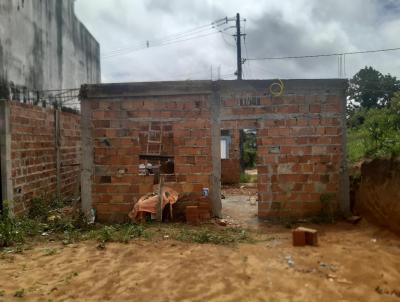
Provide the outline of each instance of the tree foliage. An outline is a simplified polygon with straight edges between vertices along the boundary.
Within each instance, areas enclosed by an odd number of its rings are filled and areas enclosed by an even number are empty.
[[[256,164],[257,151],[256,140],[256,133],[253,131],[244,131],[243,150],[243,160],[244,168],[254,168]]]
[[[350,80],[348,92],[348,96],[351,101],[348,108],[351,114],[360,109],[383,108],[390,105],[391,100],[396,92],[400,91],[400,81],[389,74],[385,75],[371,67],[366,67],[362,69]]]
[[[372,108],[370,109],[362,108],[356,111],[351,118],[351,119],[363,122],[357,123],[353,123],[348,132],[348,156],[351,161],[356,161],[366,157],[373,157],[396,156],[400,155],[400,93],[396,93],[390,102],[390,105],[380,108]]]

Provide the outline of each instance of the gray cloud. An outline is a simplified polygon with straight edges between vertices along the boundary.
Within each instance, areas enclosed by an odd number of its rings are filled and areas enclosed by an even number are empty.
[[[277,1],[239,0],[146,0],[140,1],[118,0],[77,0],[76,5],[76,13],[101,44],[102,53],[106,54],[115,49],[126,48],[136,49],[145,46],[145,41],[155,39],[184,31],[208,23],[225,16],[233,16],[238,10],[246,20],[246,39],[247,53],[243,47],[243,57],[256,57],[300,55],[396,47],[400,46],[400,2],[396,0],[309,0]],[[236,65],[233,31],[231,28],[225,35],[218,34],[157,48],[150,48],[111,58],[102,60],[103,82],[199,79],[210,79],[212,64],[215,77],[218,67],[226,78],[233,78]],[[337,76],[337,57],[327,58],[278,61],[247,61],[244,67],[245,78],[316,78]],[[346,70],[349,77],[366,65],[371,65],[382,72],[400,76],[400,59],[399,52],[372,54],[346,57]],[[211,31],[201,32],[206,34]]]

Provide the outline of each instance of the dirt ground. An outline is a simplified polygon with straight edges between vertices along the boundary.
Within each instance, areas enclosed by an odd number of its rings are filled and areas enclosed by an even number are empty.
[[[400,291],[400,239],[386,232],[364,224],[357,226],[341,223],[333,226],[320,227],[320,247],[292,248],[290,230],[279,227],[272,227],[266,232],[267,240],[254,244],[241,244],[237,247],[193,244],[164,240],[158,242],[138,241],[127,244],[111,243],[103,250],[98,250],[96,242],[86,242],[68,246],[52,243],[37,246],[23,254],[2,255],[0,262],[0,289],[5,292],[0,301],[194,301],[400,301],[400,297],[390,294],[395,290]],[[20,298],[13,296],[20,289],[24,289],[24,297]]]
[[[137,240],[127,244],[117,243],[107,243],[105,250],[98,250],[98,242],[90,241],[66,246],[54,242],[39,244],[21,254],[0,253],[0,301],[215,301],[400,301],[400,238],[389,232],[361,221],[357,226],[342,222],[333,225],[303,225],[319,229],[319,247],[291,247],[291,230],[283,227],[264,223],[256,224],[256,206],[248,195],[234,196],[228,195],[224,203],[224,215],[241,225],[248,226],[263,239],[257,242],[228,246],[177,242],[167,238],[154,241]],[[22,298],[13,296],[24,288]],[[239,208],[241,215],[237,216]]]

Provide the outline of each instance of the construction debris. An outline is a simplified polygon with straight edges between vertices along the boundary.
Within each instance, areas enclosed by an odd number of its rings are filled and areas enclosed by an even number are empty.
[[[348,220],[346,221],[353,224],[357,224],[362,218],[361,216],[352,216],[350,217],[349,217],[345,220]]]
[[[227,221],[224,219],[217,219],[215,222],[220,226],[225,226],[223,227],[227,226]]]
[[[153,218],[157,213],[157,206],[159,203],[159,195],[155,193],[150,193],[140,198],[134,206],[133,210],[129,214],[130,219],[135,222],[139,222],[143,221],[145,213],[150,213]],[[162,187],[162,209],[164,209],[167,204],[173,204],[177,202],[178,198],[178,193],[174,190],[168,187]]]

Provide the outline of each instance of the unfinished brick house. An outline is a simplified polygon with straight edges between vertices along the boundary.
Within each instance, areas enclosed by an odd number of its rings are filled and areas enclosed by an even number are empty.
[[[152,191],[156,176],[143,172],[149,165],[158,163],[167,168],[161,171],[165,178],[165,185],[175,188],[179,192],[201,192],[203,188],[209,188],[214,214],[219,216],[221,212],[220,190],[221,186],[221,137],[228,140],[231,145],[230,152],[237,152],[237,133],[242,129],[255,129],[257,134],[258,212],[259,218],[300,217],[316,214],[321,209],[323,196],[330,196],[332,204],[343,212],[348,212],[349,208],[345,152],[345,100],[346,80],[285,80],[279,97],[270,87],[276,82],[267,80],[159,82],[89,85],[82,87],[82,146],[83,150],[82,171],[82,203],[85,211],[95,208],[99,221],[109,221],[125,219],[127,214],[141,195]],[[237,163],[231,163],[231,167],[235,171]]]

